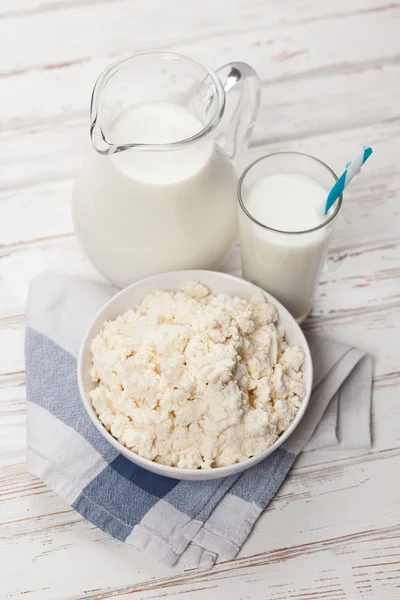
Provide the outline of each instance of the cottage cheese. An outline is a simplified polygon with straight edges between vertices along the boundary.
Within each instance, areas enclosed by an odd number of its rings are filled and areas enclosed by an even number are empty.
[[[91,347],[93,362],[91,377],[97,385],[90,395],[93,406],[100,420],[115,438],[134,452],[146,458],[166,465],[191,469],[220,467],[233,464],[255,455],[272,445],[293,420],[305,394],[305,389],[301,369],[304,359],[303,351],[298,347],[287,347],[283,329],[277,325],[277,312],[261,293],[249,301],[225,295],[213,296],[202,283],[192,282],[176,293],[161,291],[149,296],[136,308],[107,323],[93,341]]]

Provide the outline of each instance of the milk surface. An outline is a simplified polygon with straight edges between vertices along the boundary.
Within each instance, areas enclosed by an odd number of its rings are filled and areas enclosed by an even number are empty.
[[[180,106],[167,103],[158,102],[136,105],[121,113],[113,123],[110,129],[110,136],[114,143],[119,145],[133,141],[140,144],[168,144],[187,139],[195,135],[203,129],[203,125],[199,119],[188,110]],[[193,176],[205,167],[212,156],[214,148],[212,140],[205,139],[188,146],[186,151],[149,151],[137,152],[134,157],[132,152],[123,152],[111,156],[114,165],[122,171],[129,177],[141,182],[156,185],[170,184],[185,180]]]
[[[258,221],[272,229],[288,232],[293,232],[311,229],[317,227],[326,220],[324,211],[327,192],[319,183],[310,178],[300,174],[277,173],[265,177],[254,184],[251,189],[247,205],[249,213]]]
[[[214,269],[220,266],[235,237],[237,216],[236,201],[237,178],[230,161],[208,136],[187,145],[186,149],[158,151],[128,150],[106,157],[92,151],[84,164],[75,184],[73,199],[73,217],[77,234],[87,254],[99,271],[117,286],[124,287],[140,278],[168,270],[185,269]],[[111,142],[117,145],[130,143],[147,144],[169,144],[192,137],[203,129],[203,123],[186,108],[167,103],[148,103],[134,106],[122,112],[111,125],[107,135]]]
[[[260,223],[272,229],[267,229],[253,222],[241,210],[240,219],[243,270],[245,278],[255,283],[269,292],[285,305],[300,323],[309,312],[325,254],[332,227],[328,225],[314,231],[306,231],[321,226],[328,217],[323,214],[328,191],[316,181],[303,175],[294,173],[278,173],[266,176],[256,182],[247,190],[241,191],[244,203],[249,213]]]

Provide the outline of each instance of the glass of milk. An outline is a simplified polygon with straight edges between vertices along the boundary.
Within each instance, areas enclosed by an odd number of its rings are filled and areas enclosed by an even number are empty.
[[[237,232],[237,180],[235,161],[252,128],[259,106],[260,84],[255,71],[244,63],[230,63],[215,71],[187,57],[167,52],[143,52],[116,62],[106,69],[97,80],[92,94],[90,134],[92,144],[75,181],[72,203],[73,219],[77,235],[87,255],[100,272],[118,287],[124,287],[141,278],[165,271],[184,269],[218,269],[230,248]]]
[[[245,170],[238,184],[239,216],[242,262],[244,277],[269,292],[285,305],[299,323],[303,322],[310,312],[312,303],[329,242],[342,201],[341,196],[328,213],[324,215],[325,203],[329,191],[337,180],[335,173],[321,161],[309,155],[291,152],[283,152],[266,156],[256,161]]]

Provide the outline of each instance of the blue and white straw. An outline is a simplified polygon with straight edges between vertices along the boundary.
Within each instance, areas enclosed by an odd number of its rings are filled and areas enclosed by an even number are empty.
[[[373,151],[371,147],[364,147],[363,152],[354,160],[346,164],[346,169],[335,184],[329,193],[326,203],[324,215],[326,215],[332,206],[337,200],[343,192],[345,188],[355,176],[359,174],[362,166],[371,155]]]

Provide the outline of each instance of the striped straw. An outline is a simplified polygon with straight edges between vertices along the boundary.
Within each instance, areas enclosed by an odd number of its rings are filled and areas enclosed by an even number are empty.
[[[332,188],[328,195],[324,214],[326,215],[332,206],[337,200],[343,192],[345,188],[355,176],[359,174],[362,166],[371,155],[373,151],[371,147],[364,147],[363,152],[354,160],[346,164],[346,169]]]

